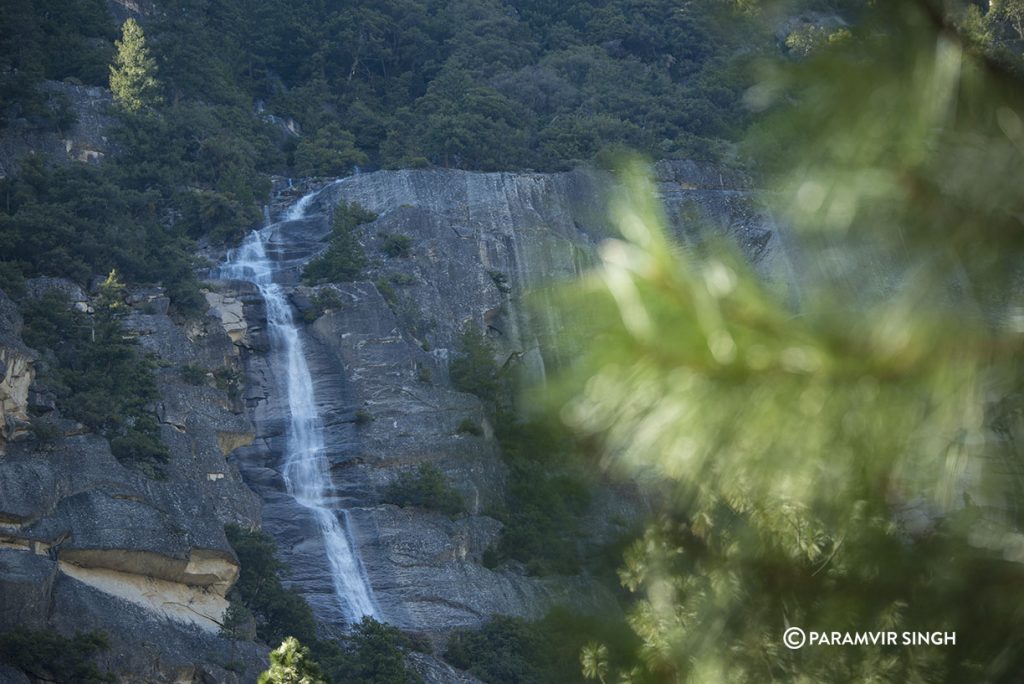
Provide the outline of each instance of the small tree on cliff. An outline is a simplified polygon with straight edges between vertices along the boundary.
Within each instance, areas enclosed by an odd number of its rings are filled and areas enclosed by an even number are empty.
[[[136,112],[146,106],[154,104],[159,100],[158,90],[159,84],[155,77],[156,64],[145,44],[145,37],[142,29],[134,19],[128,18],[122,28],[122,39],[114,42],[117,48],[114,64],[110,66],[110,88],[116,102],[129,112]]]
[[[449,364],[449,375],[454,386],[459,390],[473,394],[486,401],[496,401],[499,389],[498,369],[494,359],[494,352],[488,339],[474,323],[470,322],[465,325],[458,342],[458,355]]]
[[[326,684],[327,682],[318,664],[313,660],[308,648],[301,645],[298,640],[293,637],[287,637],[281,645],[270,654],[271,665],[270,669],[261,674],[258,679],[258,684]]]

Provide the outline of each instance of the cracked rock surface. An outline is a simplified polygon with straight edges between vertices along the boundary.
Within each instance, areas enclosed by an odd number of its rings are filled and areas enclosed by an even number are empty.
[[[442,640],[453,630],[477,627],[495,614],[537,618],[559,601],[585,608],[610,601],[600,586],[579,577],[533,577],[513,563],[490,569],[482,565],[482,553],[500,537],[501,523],[486,514],[501,505],[506,470],[479,399],[451,386],[447,368],[465,323],[485,330],[495,349],[497,363],[540,381],[566,360],[558,358],[559,320],[551,313],[524,303],[528,288],[543,302],[546,287],[576,276],[595,263],[598,243],[612,234],[603,199],[614,182],[609,176],[581,171],[557,174],[426,171],[378,171],[322,185],[304,220],[275,225],[266,237],[267,250],[281,265],[280,280],[296,309],[296,319],[309,321],[301,331],[324,429],[336,505],[347,510],[352,536],[384,617],[402,628]],[[314,520],[285,493],[279,465],[287,410],[268,358],[265,314],[260,299],[246,283],[221,282],[210,301],[243,302],[245,325],[231,315],[246,368],[245,402],[256,427],[256,440],[231,458],[263,501],[264,528],[275,537],[298,585],[324,623],[340,621]],[[695,216],[705,219],[740,246],[756,266],[767,272],[785,264],[772,223],[757,209],[745,179],[694,163],[659,164],[659,186],[675,231],[686,240],[696,238]],[[302,265],[326,247],[331,213],[341,198],[375,212],[379,218],[357,229],[371,263],[359,281],[308,288],[299,284]],[[454,519],[435,512],[381,503],[383,490],[399,473],[425,462],[435,464],[467,502],[467,513]],[[596,496],[588,527],[595,545],[614,538],[643,508],[630,491],[608,491]],[[390,258],[383,249],[387,236],[406,235],[410,253]],[[483,427],[481,436],[458,434],[458,425],[466,418]],[[273,211],[277,215],[311,188],[295,188]],[[327,289],[335,303],[321,310],[312,303]]]
[[[162,479],[154,479],[115,460],[107,441],[60,415],[52,401],[41,399],[26,408],[31,393],[21,386],[14,412],[28,421],[42,420],[58,433],[50,442],[27,438],[10,441],[0,460],[0,630],[49,629],[65,634],[93,630],[106,632],[112,647],[98,658],[99,667],[117,672],[121,682],[205,681],[250,682],[264,665],[266,649],[254,643],[224,639],[218,634],[227,602],[224,595],[238,576],[238,562],[224,535],[224,524],[259,525],[260,502],[225,458],[225,451],[252,440],[253,429],[239,407],[209,380],[194,386],[181,379],[185,362],[214,370],[232,362],[237,352],[227,332],[213,316],[200,325],[183,326],[167,316],[166,297],[158,288],[136,288],[127,294],[131,310],[124,329],[159,360],[157,416],[171,456]],[[31,386],[35,353],[21,344],[19,322],[0,292],[0,357],[10,370],[13,358],[24,359],[21,374]],[[68,295],[68,305],[88,312],[89,300],[76,285],[58,279],[45,278],[28,281],[29,296],[40,296],[54,287]],[[5,415],[11,415],[9,400],[2,402]]]

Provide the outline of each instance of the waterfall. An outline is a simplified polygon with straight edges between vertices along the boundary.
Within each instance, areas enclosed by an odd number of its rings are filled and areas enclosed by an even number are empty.
[[[319,192],[318,190],[305,195],[297,202],[286,211],[282,218],[282,221],[292,221],[301,219],[305,216],[309,206],[312,201]]]
[[[378,618],[378,611],[360,562],[356,556],[350,538],[347,512],[331,510],[331,483],[324,443],[323,428],[316,406],[311,375],[304,352],[302,339],[285,292],[279,284],[274,282],[275,265],[265,251],[265,239],[282,223],[301,219],[316,192],[305,196],[286,212],[281,222],[252,232],[238,249],[232,251],[220,272],[222,277],[253,282],[265,301],[273,364],[279,364],[277,374],[285,387],[289,418],[283,462],[283,475],[288,493],[301,505],[310,510],[317,520],[331,569],[333,586],[343,614],[355,623],[365,615]]]

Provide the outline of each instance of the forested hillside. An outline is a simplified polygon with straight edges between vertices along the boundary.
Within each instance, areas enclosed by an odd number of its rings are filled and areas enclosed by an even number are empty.
[[[258,219],[269,189],[267,172],[296,176],[345,174],[356,164],[390,166],[440,165],[471,169],[564,169],[619,148],[634,148],[658,157],[712,158],[727,151],[746,120],[739,98],[748,81],[737,60],[765,41],[765,32],[719,3],[504,3],[490,0],[327,3],[307,2],[168,0],[139,18],[146,76],[156,82],[127,107],[122,97],[111,138],[116,154],[99,168],[79,167],[53,172],[37,160],[3,183],[3,281],[16,291],[18,274],[57,273],[79,279],[117,267],[127,278],[161,281],[171,288],[175,306],[186,312],[196,304],[188,266],[189,238],[235,239]],[[5,30],[0,52],[0,126],[67,130],[75,114],[66,99],[39,89],[44,78],[107,87],[121,33],[101,0],[5,2],[0,10]],[[60,226],[74,223],[88,242],[70,255]],[[116,249],[92,249],[92,242]]]
[[[356,165],[390,167],[439,166],[486,170],[555,170],[615,158],[615,152],[630,148],[656,158],[688,158],[749,164],[748,155],[735,147],[757,107],[747,90],[754,82],[760,58],[776,55],[799,60],[825,44],[843,41],[863,7],[861,0],[808,0],[783,6],[718,0],[700,2],[595,0],[565,3],[486,0],[301,1],[284,3],[267,0],[165,0],[142,5],[140,40],[152,85],[134,105],[116,107],[117,124],[109,133],[116,154],[100,169],[76,167],[53,175],[40,162],[30,162],[19,178],[6,178],[2,184],[4,249],[0,280],[44,271],[79,277],[117,267],[128,277],[164,281],[182,311],[195,305],[187,260],[188,239],[234,240],[260,219],[259,207],[268,197],[267,173],[300,176],[346,174]],[[121,32],[103,0],[5,0],[0,6],[0,129],[67,130],[76,115],[67,98],[39,87],[45,79],[108,87]],[[996,3],[986,14],[976,3],[963,2],[949,16],[995,55],[1013,60],[1021,38],[1013,2]],[[61,255],[59,229],[40,229],[40,222],[64,224],[77,221],[90,242],[124,245],[114,252]]]
[[[237,361],[220,357],[212,369],[141,349],[135,299],[140,284],[159,285],[169,299],[169,314],[193,334],[209,304],[200,291],[197,246],[233,244],[262,221],[273,174],[294,177],[350,175],[355,167],[440,167],[476,170],[561,170],[592,162],[608,165],[623,149],[639,149],[655,157],[731,158],[747,117],[740,100],[749,78],[741,67],[754,50],[771,47],[770,35],[728,6],[711,3],[682,7],[673,2],[556,4],[484,2],[186,2],[124,3],[3,0],[0,5],[0,137],[34,149],[36,140],[55,139],[57,151],[83,122],[104,147],[84,163],[70,163],[64,154],[27,154],[9,165],[0,183],[0,290],[16,301],[25,325],[20,335],[38,357],[35,368],[30,444],[18,458],[68,450],[63,441],[78,430],[104,438],[119,465],[158,491],[184,488],[178,468],[188,453],[167,441],[167,392],[224,391],[234,412],[240,395]],[[586,483],[573,481],[540,436],[519,437],[510,413],[497,431],[513,468],[508,503],[487,511],[507,528],[482,550],[485,567],[523,566],[525,577],[580,573],[604,552],[572,537],[590,501]],[[221,637],[277,645],[283,635],[299,635],[335,681],[417,681],[401,662],[409,644],[395,633],[366,625],[367,650],[318,637],[308,607],[295,591],[248,590],[277,580],[276,560],[248,556],[245,537],[230,537],[243,569]],[[497,623],[480,639],[469,632],[455,641],[448,659],[462,669],[543,678],[579,678],[575,655],[585,635],[621,632],[621,624],[594,630],[578,617],[554,617],[537,626],[518,620]],[[37,632],[26,642],[5,634],[0,653],[22,671],[61,678],[104,678],[89,662],[125,625],[100,624],[64,662],[54,654],[69,643],[54,632]],[[438,470],[425,467],[398,478],[383,492],[386,501],[428,510],[440,506],[419,492],[434,481],[449,515],[464,517],[466,507]],[[80,122],[83,87],[111,98],[100,119]],[[378,284],[390,309],[407,300],[411,277]],[[455,437],[487,446],[477,421],[464,414]],[[479,338],[477,358],[495,376],[494,351]],[[507,299],[514,274],[494,273],[498,296]],[[392,239],[395,259],[410,258],[409,237]],[[739,23],[757,32],[756,47],[732,28]],[[429,357],[423,358],[418,382],[431,387]],[[512,641],[511,653],[490,652],[488,641]],[[465,374],[454,363],[452,382],[461,390]],[[579,634],[562,634],[566,623],[581,627]],[[320,282],[352,279],[327,272]],[[498,490],[484,493],[488,501],[505,499]],[[610,575],[613,561],[601,560],[601,572]],[[371,413],[360,411],[355,420],[372,423]],[[543,651],[544,664],[527,662]]]

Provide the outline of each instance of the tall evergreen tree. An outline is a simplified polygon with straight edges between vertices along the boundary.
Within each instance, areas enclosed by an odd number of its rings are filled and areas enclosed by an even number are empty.
[[[327,684],[318,664],[313,660],[308,648],[302,645],[293,637],[287,637],[279,647],[270,654],[271,668],[259,676],[258,683],[263,684]]]
[[[134,19],[128,18],[122,28],[122,39],[114,42],[117,48],[114,65],[110,66],[110,88],[115,100],[129,112],[137,112],[145,106],[155,104],[159,99],[158,90],[159,84],[155,77],[156,65],[146,45],[143,30]]]

